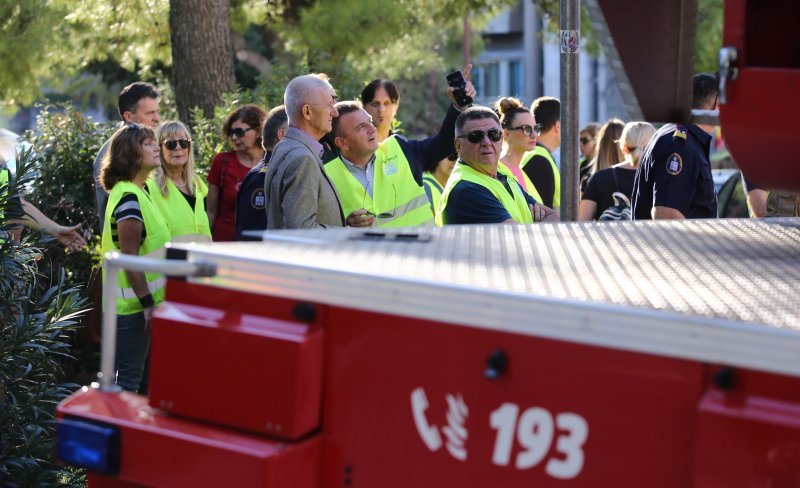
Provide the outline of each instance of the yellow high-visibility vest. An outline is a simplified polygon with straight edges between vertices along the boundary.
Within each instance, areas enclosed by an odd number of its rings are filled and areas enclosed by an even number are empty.
[[[433,216],[430,210],[430,202],[424,189],[415,180],[409,164],[396,138],[390,137],[382,142],[375,153],[374,170],[373,195],[367,194],[363,185],[348,170],[341,158],[337,158],[327,163],[324,168],[335,187],[339,196],[345,216],[350,215],[353,211],[363,208],[377,216],[376,223],[378,227],[404,227],[433,225]]]
[[[550,152],[544,147],[538,144],[533,151],[526,152],[522,159],[520,166],[521,169],[536,155],[544,157],[550,164],[552,169],[554,180],[554,191],[552,207],[555,208],[560,207],[560,172]],[[541,204],[541,200],[537,199],[538,200]]]
[[[436,225],[444,225],[443,214],[446,208],[448,197],[453,188],[462,180],[474,183],[488,189],[500,202],[512,218],[518,223],[527,224],[533,223],[533,216],[522,189],[513,177],[508,177],[508,183],[512,193],[511,195],[502,182],[497,179],[477,171],[466,164],[459,161],[450,176],[443,192],[440,208],[436,216]]]
[[[139,256],[156,257],[162,257],[165,245],[170,239],[170,232],[167,224],[160,212],[147,193],[130,181],[121,181],[116,183],[109,194],[107,209],[105,215],[101,249],[104,256],[108,252],[114,251],[121,252],[117,245],[113,241],[111,223],[114,209],[125,194],[134,193],[137,197],[145,228],[146,236],[139,249]],[[118,274],[118,285],[120,289],[117,298],[117,315],[127,315],[138,313],[143,309],[124,271],[120,270]],[[165,293],[166,277],[160,273],[145,273],[148,287],[156,305],[164,301]],[[102,276],[105,281],[105,268]]]
[[[156,180],[152,179],[147,181],[148,190],[153,202],[161,213],[169,227],[172,242],[208,242],[212,241],[209,222],[204,203],[208,190],[207,185],[196,175],[194,180],[195,198],[194,208],[190,207],[189,203],[170,179],[166,177],[167,185],[167,196],[163,195]]]

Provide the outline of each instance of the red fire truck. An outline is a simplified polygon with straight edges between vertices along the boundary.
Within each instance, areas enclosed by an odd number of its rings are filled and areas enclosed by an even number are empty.
[[[661,222],[569,223],[522,226],[462,226],[389,232],[352,229],[266,233],[264,243],[180,244],[168,249],[167,261],[112,255],[105,262],[111,278],[118,267],[167,273],[167,301],[159,308],[152,330],[149,395],[145,397],[113,389],[113,355],[104,354],[101,384],[80,390],[58,406],[58,457],[90,470],[90,486],[414,487],[611,486],[800,486],[800,222],[796,219]],[[797,108],[799,98],[788,88],[800,86],[798,62],[756,56],[768,39],[780,37],[787,52],[798,53],[799,41],[763,24],[773,14],[778,27],[800,17],[796,1],[741,1],[726,5],[726,48],[722,59],[726,98],[720,115],[736,160],[758,181],[800,192],[800,175],[784,106]],[[756,98],[746,96],[754,85],[771,89],[757,101],[772,108],[771,118],[747,120]],[[113,314],[109,312],[104,329],[104,352],[114,351]],[[761,139],[771,129],[785,137]],[[109,297],[116,287],[112,278],[105,285]],[[747,162],[737,154],[755,154],[760,156]]]

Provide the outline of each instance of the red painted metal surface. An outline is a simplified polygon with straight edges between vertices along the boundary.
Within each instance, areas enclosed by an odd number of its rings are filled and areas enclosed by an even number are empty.
[[[734,383],[729,389],[723,390],[712,386],[704,395],[700,403],[696,422],[697,430],[694,465],[696,486],[744,487],[759,486],[800,486],[800,380],[796,378],[738,370],[734,374]],[[720,369],[714,367],[712,374]]]
[[[793,34],[800,15],[800,2],[781,0],[725,0],[725,20],[724,45],[736,47],[739,60],[734,64],[739,70],[738,77],[726,85],[728,102],[720,107],[720,119],[725,140],[732,155],[747,177],[764,188],[800,192],[800,154],[796,151],[795,119],[800,110],[800,99],[797,95],[800,79],[800,36]]]
[[[326,376],[323,427],[323,486],[340,486],[347,478],[356,486],[406,487],[411,486],[633,486],[670,487],[691,485],[692,448],[695,436],[695,410],[702,393],[703,366],[698,363],[490,331],[335,308],[330,309],[326,342]],[[468,411],[463,423],[466,439],[447,429],[455,415],[447,400],[447,394],[462,398]],[[488,357],[499,348],[508,355],[508,371],[493,381],[484,377]],[[411,405],[423,395],[426,402],[417,401],[420,428]],[[580,423],[586,427],[586,442],[580,443]]]
[[[225,307],[212,303],[213,299],[198,300],[198,295],[209,298],[216,291],[198,285],[188,297],[179,284],[170,282],[167,300],[158,310],[153,326],[150,365],[150,404],[175,414],[295,441],[319,427],[322,387],[323,329],[318,325],[265,317],[275,300],[243,294]],[[261,307],[254,315],[247,310],[247,303],[259,303]],[[192,300],[194,304],[181,301]]]
[[[116,478],[95,477],[91,486],[137,486],[165,486],[218,487],[222,486],[279,487],[319,487],[320,442],[317,436],[296,444],[288,444],[170,416],[148,405],[146,398],[130,393],[107,393],[97,390],[84,388],[59,405],[57,411],[58,418],[75,417],[118,426],[120,430],[120,471]]]

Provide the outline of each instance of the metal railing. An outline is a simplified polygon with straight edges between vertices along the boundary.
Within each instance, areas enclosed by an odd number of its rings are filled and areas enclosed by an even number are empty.
[[[175,276],[186,277],[190,276],[207,277],[216,275],[216,266],[213,262],[198,260],[169,260],[150,258],[121,254],[117,252],[110,252],[105,254],[103,264],[105,271],[105,278],[103,284],[103,297],[104,301],[102,338],[101,347],[101,370],[98,375],[100,390],[115,391],[120,390],[115,384],[115,363],[117,324],[117,312],[116,299],[119,291],[118,280],[118,271],[124,270],[159,273],[169,276]]]

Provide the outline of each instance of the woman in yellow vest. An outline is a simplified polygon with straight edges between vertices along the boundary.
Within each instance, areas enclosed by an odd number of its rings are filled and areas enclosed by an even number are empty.
[[[200,177],[196,174],[192,143],[188,130],[184,124],[178,121],[169,121],[160,126],[157,132],[161,163],[160,168],[155,171],[155,178],[148,180],[147,187],[151,197],[169,226],[172,242],[211,242],[211,234],[205,201],[208,189]]]
[[[169,227],[145,188],[145,183],[151,172],[160,167],[159,147],[154,132],[149,128],[135,124],[127,124],[115,133],[102,163],[100,182],[109,193],[102,237],[102,255],[112,251],[139,256],[162,257],[165,244],[170,240]],[[163,274],[128,271],[120,271],[118,275],[117,316],[117,341],[116,354],[117,384],[127,391],[140,391],[150,342],[150,323],[154,310],[164,299],[165,278]]]
[[[503,150],[500,157],[499,171],[513,176],[523,189],[538,201],[542,201],[541,197],[528,176],[521,168],[521,163],[526,152],[533,151],[536,147],[537,138],[541,130],[529,108],[524,106],[520,100],[510,97],[502,97],[496,102],[494,107],[499,116],[501,125],[503,129]]]

